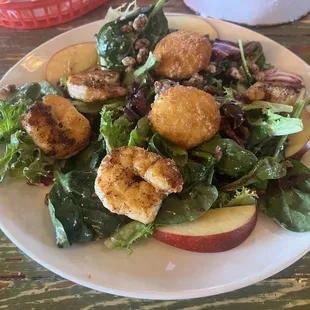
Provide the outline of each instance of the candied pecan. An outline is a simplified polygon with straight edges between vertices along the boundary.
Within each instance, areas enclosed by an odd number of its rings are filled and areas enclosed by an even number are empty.
[[[216,65],[212,63],[210,64],[209,65],[206,70],[207,71],[213,74],[216,73]]]
[[[127,24],[125,26],[124,24],[121,28],[120,26],[120,31],[124,33],[128,33],[132,31],[133,29],[131,25]]]
[[[122,60],[122,64],[127,67],[130,66],[132,66],[136,64],[136,62],[135,58],[131,57],[126,57]]]
[[[149,52],[148,49],[144,48],[140,48],[142,49],[139,49],[139,51],[137,55],[137,62],[140,64],[144,63],[147,60]]]
[[[6,100],[9,94],[14,92],[16,89],[16,85],[12,84],[8,85],[3,86],[5,87],[0,88],[0,99],[5,100]]]
[[[203,76],[198,74],[199,73],[195,73],[189,80],[183,82],[183,85],[186,86],[190,86],[195,87],[201,89],[203,86]]]
[[[247,61],[247,65],[251,73],[255,74],[259,72],[260,70],[258,66],[258,65],[253,62],[251,62]]]
[[[133,23],[133,28],[138,32],[139,32],[144,28],[148,21],[148,17],[144,14],[139,14],[135,19]]]
[[[165,91],[170,88],[175,87],[173,86],[177,86],[180,84],[177,82],[175,82],[171,80],[166,79],[168,80],[156,81],[155,80],[154,87],[155,94],[159,94]]]
[[[143,38],[138,40],[135,42],[135,49],[138,50],[142,48],[147,48],[150,44],[149,40],[145,39],[147,38]]]

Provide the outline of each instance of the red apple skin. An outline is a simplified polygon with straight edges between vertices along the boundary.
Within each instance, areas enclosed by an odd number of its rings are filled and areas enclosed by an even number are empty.
[[[299,160],[302,159],[303,155],[309,151],[310,149],[310,139],[299,151],[289,157],[291,159]]]
[[[302,132],[294,133],[296,134],[289,135],[288,140],[288,144],[285,151],[285,157],[288,158],[293,159],[300,160],[306,152],[310,150],[310,106],[307,106],[303,111],[301,115],[301,117],[303,120],[303,124],[304,128]],[[300,145],[299,141],[304,141],[302,145],[296,152],[292,154],[290,150],[290,145],[294,144]]]
[[[236,247],[246,240],[255,228],[257,221],[257,209],[255,213],[247,223],[240,227],[234,230],[229,232],[212,235],[202,236],[192,236],[178,235],[157,230],[154,232],[153,237],[159,241],[181,249],[194,252],[207,253],[213,253],[226,251]]]

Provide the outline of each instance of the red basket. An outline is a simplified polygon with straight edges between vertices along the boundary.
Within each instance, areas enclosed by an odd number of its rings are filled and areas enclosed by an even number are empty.
[[[83,15],[108,1],[106,0],[41,0],[33,2],[25,2],[5,3],[7,0],[0,0],[0,26],[19,29],[35,29],[51,27],[70,21]]]

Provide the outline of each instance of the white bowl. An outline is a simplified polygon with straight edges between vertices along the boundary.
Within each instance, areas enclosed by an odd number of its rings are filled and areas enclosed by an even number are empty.
[[[193,10],[201,15],[247,25],[267,25],[273,25],[291,22],[298,19],[307,14],[310,10],[310,0],[280,0],[282,1],[274,0],[210,0],[206,1],[200,0],[184,0],[184,3]]]

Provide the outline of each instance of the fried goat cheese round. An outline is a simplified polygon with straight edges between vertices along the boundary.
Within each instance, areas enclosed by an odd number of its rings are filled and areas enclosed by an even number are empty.
[[[178,79],[190,78],[195,73],[207,68],[210,62],[212,47],[208,39],[194,32],[188,31],[177,31],[168,35],[159,41],[155,48],[154,53],[155,57],[159,60],[159,64],[155,70],[159,75],[173,79],[180,80]]]
[[[165,159],[156,154],[139,147],[124,147],[113,150],[104,157],[97,172],[97,177],[95,181],[95,192],[105,207],[114,213],[125,215],[130,218],[146,224],[153,222],[160,208],[162,201],[167,194],[179,192],[182,190],[183,180],[180,172],[173,161],[170,159]]]
[[[80,113],[76,109],[68,100],[60,96],[54,95],[45,95],[42,102],[37,102],[32,105],[27,113],[22,115],[21,118],[22,125],[26,132],[30,135],[34,142],[46,155],[58,158],[68,158],[74,155],[86,147],[90,141],[91,129],[90,122]]]
[[[190,149],[212,138],[219,131],[221,118],[218,106],[211,95],[203,91],[193,87],[176,86],[160,94],[157,100],[152,104],[152,108],[149,114],[149,118],[153,128],[157,132],[165,138],[170,141],[185,149]]]

